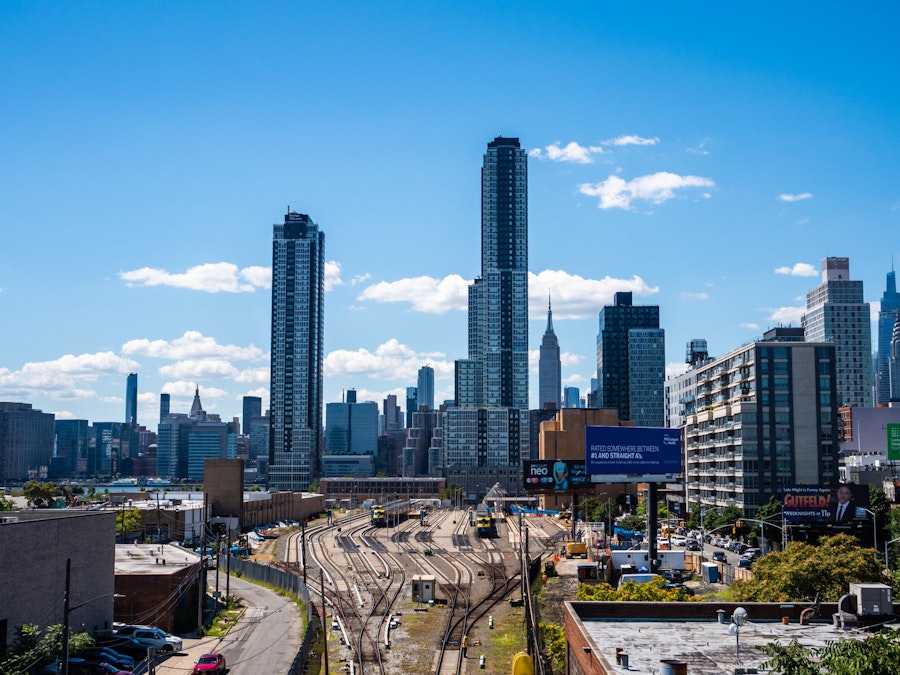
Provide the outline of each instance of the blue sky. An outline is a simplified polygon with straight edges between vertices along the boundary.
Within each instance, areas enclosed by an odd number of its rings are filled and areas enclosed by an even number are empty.
[[[139,372],[139,421],[155,429],[160,391],[172,393],[172,410],[186,412],[196,383],[206,409],[231,419],[245,394],[268,396],[269,308],[272,225],[290,208],[310,215],[327,234],[325,400],[340,401],[342,389],[356,388],[362,401],[403,393],[424,363],[436,368],[436,400],[452,397],[452,363],[466,356],[466,284],[480,272],[480,168],[486,143],[498,135],[518,136],[529,153],[532,403],[537,393],[537,352],[546,322],[547,293],[552,294],[565,383],[585,390],[594,371],[597,315],[618,290],[633,290],[635,304],[659,304],[671,370],[679,369],[688,339],[707,338],[712,355],[721,355],[776,325],[799,325],[806,291],[818,284],[821,259],[845,255],[875,311],[900,245],[900,77],[896,3],[676,3],[522,2],[65,3],[8,1],[0,4],[0,400],[23,401],[59,416],[123,421],[126,374]]]

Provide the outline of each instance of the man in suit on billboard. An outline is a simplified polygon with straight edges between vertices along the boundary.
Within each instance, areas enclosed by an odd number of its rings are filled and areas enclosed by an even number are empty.
[[[852,522],[855,516],[855,506],[852,501],[852,493],[850,487],[846,485],[840,485],[836,492],[837,500],[831,503],[829,510],[829,523],[840,524]]]

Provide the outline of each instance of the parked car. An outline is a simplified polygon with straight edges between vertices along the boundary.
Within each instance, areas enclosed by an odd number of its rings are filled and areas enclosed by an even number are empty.
[[[674,536],[671,541],[671,545],[674,547],[683,547],[686,545],[687,541],[686,537],[682,536]]]
[[[139,628],[132,633],[131,637],[148,647],[155,647],[157,651],[166,652],[177,652],[182,650],[183,643],[180,637],[169,634],[158,628]]]
[[[91,647],[80,651],[77,655],[89,660],[95,660],[108,662],[124,670],[134,670],[135,659],[131,656],[116,651],[110,647],[106,646],[99,646],[97,647]]]
[[[760,557],[761,557],[761,550],[758,548],[748,548],[743,552],[742,557],[749,558],[754,561]]]
[[[723,551],[716,551],[712,553],[712,560],[718,562],[727,562],[726,553]]]
[[[753,559],[742,557],[738,561],[738,567],[744,569],[750,569],[753,563]]]
[[[198,675],[202,673],[213,673],[220,675],[226,673],[226,661],[224,656],[220,653],[209,653],[201,656],[193,668],[192,675]]]
[[[697,551],[701,550],[700,542],[695,539],[688,539],[686,543],[686,547],[688,551]]]
[[[157,626],[137,624],[119,624],[115,623],[113,626],[114,634],[122,636],[132,636],[136,630],[145,629],[156,629]]]
[[[103,636],[99,637],[95,640],[96,646],[112,648],[117,653],[132,657],[137,661],[144,660],[147,656],[147,646],[130,636],[113,634],[112,636]]]
[[[661,570],[660,575],[664,577],[668,584],[683,584],[683,576],[681,572],[677,570]]]

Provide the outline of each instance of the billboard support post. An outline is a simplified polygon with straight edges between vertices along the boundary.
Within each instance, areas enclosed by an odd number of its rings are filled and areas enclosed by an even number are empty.
[[[657,484],[651,481],[648,485],[648,529],[649,551],[650,573],[658,573],[657,548],[657,539],[656,534],[658,522],[657,504]]]

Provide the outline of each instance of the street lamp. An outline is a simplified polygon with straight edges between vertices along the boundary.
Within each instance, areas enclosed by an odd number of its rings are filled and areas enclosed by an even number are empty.
[[[73,606],[70,605],[70,590],[71,558],[67,558],[65,584],[63,618],[62,653],[61,671],[62,675],[69,675],[69,633],[70,613],[86,605],[99,599],[110,597],[114,598],[122,598],[126,596],[119,594],[103,594],[86,601]]]
[[[886,542],[884,547],[885,551],[885,569],[889,571],[888,550],[890,544],[900,541],[900,537],[899,537]]]
[[[736,652],[735,665],[742,665],[739,656],[739,636],[740,628],[746,623],[748,615],[746,610],[742,607],[739,607],[734,610],[732,617],[733,624],[729,630],[736,636]]]

